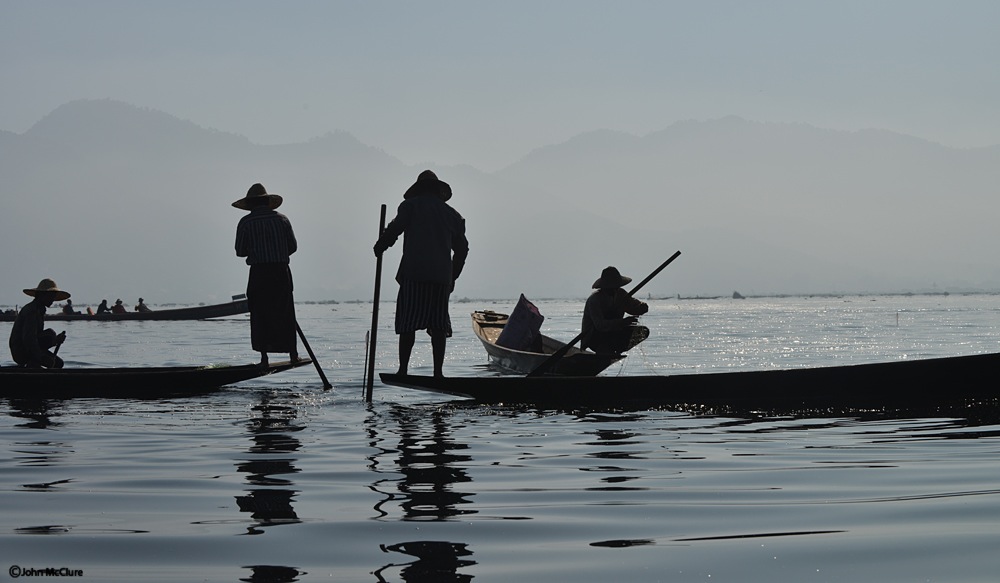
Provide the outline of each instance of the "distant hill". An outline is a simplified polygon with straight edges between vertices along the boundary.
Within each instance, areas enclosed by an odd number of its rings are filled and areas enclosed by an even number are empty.
[[[1000,147],[960,150],[884,130],[849,132],[825,130],[801,124],[758,123],[730,117],[702,122],[683,122],[641,137],[602,131],[584,134],[562,144],[541,148],[497,174],[509,181],[528,184],[578,207],[633,227],[672,235],[674,244],[695,253],[705,253],[713,268],[699,260],[696,289],[717,293],[730,287],[775,291],[883,290],[936,285],[996,288],[999,266],[992,256],[998,238],[994,224],[1000,180]]]
[[[938,289],[1000,289],[1000,271],[992,255],[999,238],[993,225],[1000,174],[1000,147],[960,150],[885,131],[836,132],[799,124],[758,123],[732,117],[716,120],[682,122],[642,137],[600,130],[536,150],[500,172],[485,173],[467,166],[434,168],[455,190],[454,205],[467,219],[471,249],[468,267],[455,292],[457,297],[516,298],[521,291],[532,297],[584,297],[602,268],[612,263],[639,279],[679,248],[684,255],[646,289],[654,295],[801,293]],[[20,290],[51,276],[83,303],[121,297],[127,304],[142,296],[151,303],[216,301],[243,291],[247,268],[233,253],[234,226],[242,214],[229,206],[257,181],[283,196],[301,246],[293,261],[297,295],[302,300],[371,298],[374,265],[371,247],[377,235],[379,204],[387,204],[390,220],[403,192],[420,170],[341,131],[303,143],[265,146],[159,112],[109,100],[83,100],[62,105],[23,134],[0,132],[0,175],[4,176],[5,208],[0,217],[0,239],[8,253],[0,304],[24,303]],[[401,244],[386,254],[383,297],[394,297],[393,277]]]

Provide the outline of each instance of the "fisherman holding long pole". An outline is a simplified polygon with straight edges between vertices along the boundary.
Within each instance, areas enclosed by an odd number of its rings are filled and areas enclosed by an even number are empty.
[[[407,375],[410,356],[415,340],[416,330],[427,330],[431,336],[434,375],[442,378],[446,340],[453,333],[448,309],[450,295],[465,264],[469,249],[464,218],[447,203],[453,194],[450,185],[442,181],[430,170],[425,170],[406,192],[394,218],[386,227],[373,248],[378,258],[404,234],[403,255],[395,278],[400,286],[397,298],[395,321],[395,330],[399,337],[399,374]]]

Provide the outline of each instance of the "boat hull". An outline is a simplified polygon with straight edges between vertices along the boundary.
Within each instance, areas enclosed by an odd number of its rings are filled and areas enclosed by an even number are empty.
[[[932,408],[996,403],[1000,392],[989,380],[1000,365],[1000,353],[945,358],[852,365],[848,366],[655,376],[609,377],[518,377],[440,378],[386,374],[380,375],[385,384],[474,399],[486,403],[554,405],[560,407],[597,404],[627,406],[636,404],[685,407],[694,406],[745,409],[813,410],[820,409]]]
[[[490,311],[477,311],[472,314],[473,329],[487,353],[492,363],[507,372],[519,374],[528,374],[547,361],[550,356],[566,344],[547,336],[541,335],[541,352],[515,350],[495,344],[507,321],[507,315]],[[565,376],[594,376],[600,373],[616,362],[625,357],[621,355],[603,355],[573,347],[553,366],[548,375]]]
[[[118,398],[157,398],[205,393],[229,385],[311,364],[311,360],[306,359],[295,362],[273,362],[265,368],[259,365],[221,366],[156,367],[146,368],[73,368],[53,369],[10,367],[0,367],[0,398],[66,398],[89,397]]]

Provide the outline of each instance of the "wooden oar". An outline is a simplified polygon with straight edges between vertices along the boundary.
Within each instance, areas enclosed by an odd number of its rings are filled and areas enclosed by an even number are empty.
[[[537,367],[525,376],[530,377],[540,376],[549,372],[556,364],[570,349],[574,344],[583,338],[583,331],[569,342],[562,346]],[[669,258],[643,280],[629,291],[627,295],[632,296],[647,283],[658,274],[682,253],[678,250]]]
[[[378,313],[380,298],[380,292],[382,265],[382,255],[377,255],[373,300],[373,309],[370,340],[367,364],[367,384],[365,394],[365,398],[366,402],[371,402],[373,390],[376,344],[378,321]],[[386,205],[382,203],[380,213],[379,237],[381,237],[385,228]]]
[[[297,321],[296,323],[296,327],[298,334],[304,345],[323,383],[324,390],[330,390],[332,386],[325,375],[306,338]]]

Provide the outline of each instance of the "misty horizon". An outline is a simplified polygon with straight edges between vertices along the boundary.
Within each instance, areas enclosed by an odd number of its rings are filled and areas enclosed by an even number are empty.
[[[454,206],[467,218],[472,249],[467,270],[452,297],[586,298],[595,272],[612,263],[639,279],[677,248],[685,255],[644,290],[657,297],[742,295],[748,296],[995,291],[1000,288],[1000,272],[982,243],[995,237],[990,213],[975,211],[992,202],[1000,148],[957,149],[884,130],[833,131],[799,123],[764,123],[729,116],[712,120],[679,122],[641,136],[603,130],[585,132],[562,143],[540,145],[506,168],[488,174],[470,166],[434,167],[455,188]],[[243,137],[196,125],[165,113],[112,100],[78,100],[59,107],[22,134],[0,133],[3,169],[12,195],[2,229],[10,249],[43,226],[62,242],[33,245],[48,270],[20,264],[7,272],[22,274],[15,285],[0,291],[0,305],[24,303],[18,291],[50,276],[84,302],[145,297],[151,305],[217,303],[245,290],[245,265],[231,253],[238,212],[228,207],[255,180],[286,196],[285,207],[303,247],[292,259],[299,301],[360,300],[371,297],[375,258],[371,254],[379,204],[387,204],[389,215],[422,166],[407,166],[377,144],[365,144],[342,130],[299,144],[260,146]],[[383,268],[383,294],[393,294],[398,249],[389,250]],[[74,261],[72,255],[88,248],[102,259]],[[166,273],[157,263],[166,258],[175,262]],[[124,208],[127,221],[108,220]],[[545,233],[544,239],[522,237],[522,233]],[[960,252],[967,265],[947,257]],[[213,289],[197,290],[198,278]]]

